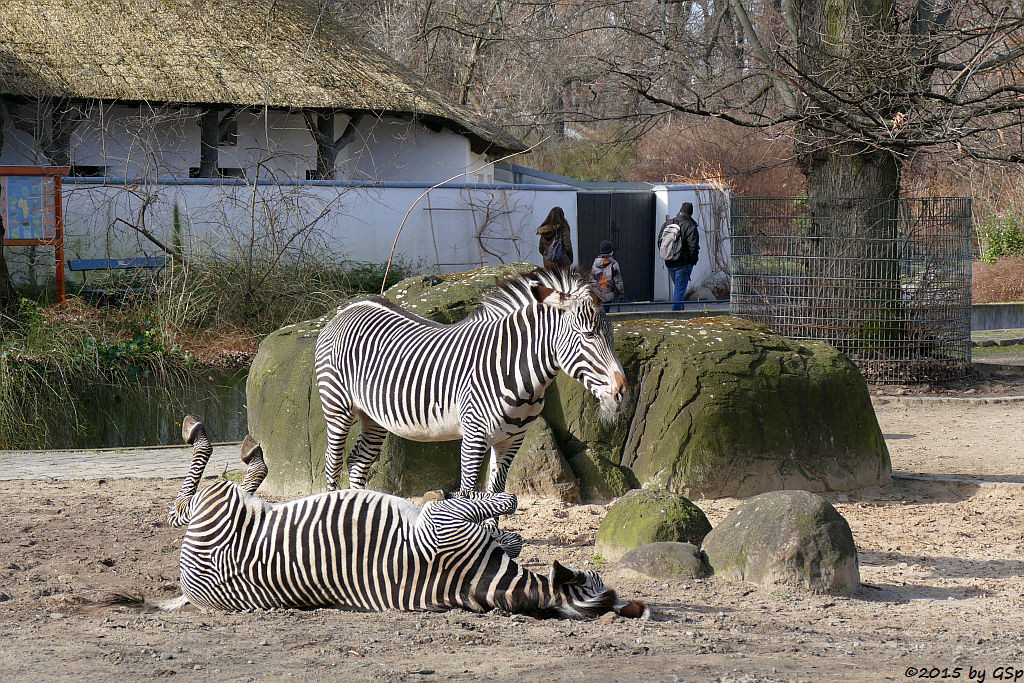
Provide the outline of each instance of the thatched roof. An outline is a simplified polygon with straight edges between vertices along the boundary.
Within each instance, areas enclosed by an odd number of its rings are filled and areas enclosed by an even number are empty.
[[[351,112],[415,114],[429,124],[444,125],[469,136],[475,150],[495,153],[523,149],[522,143],[467,108],[452,103],[408,69],[350,36],[338,23],[301,0],[1,0],[0,5],[0,94],[31,97],[48,96],[114,101],[336,109]]]

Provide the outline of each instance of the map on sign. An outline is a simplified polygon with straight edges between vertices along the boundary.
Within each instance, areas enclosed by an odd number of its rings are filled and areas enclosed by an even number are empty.
[[[0,213],[3,217],[6,229],[5,241],[22,240],[44,241],[56,239],[55,178],[47,176],[0,176]]]

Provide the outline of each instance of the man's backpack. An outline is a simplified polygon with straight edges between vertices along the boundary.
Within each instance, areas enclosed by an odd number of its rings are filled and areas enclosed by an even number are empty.
[[[562,240],[556,237],[551,243],[548,248],[545,257],[548,261],[555,263],[562,266],[570,266],[571,260],[568,256],[562,244]]]
[[[660,257],[666,261],[671,261],[678,260],[681,256],[683,252],[683,241],[681,232],[681,226],[676,223],[669,223],[663,230],[659,238],[658,248]]]

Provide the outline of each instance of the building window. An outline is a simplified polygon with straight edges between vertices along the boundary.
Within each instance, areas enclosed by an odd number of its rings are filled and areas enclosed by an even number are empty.
[[[244,178],[245,176],[243,169],[230,167],[221,167],[217,169],[217,177],[226,178]],[[190,167],[189,172],[189,178],[201,178],[200,171],[200,167]]]
[[[69,176],[78,177],[106,177],[106,166],[98,165],[72,165],[69,170]]]
[[[219,146],[232,147],[237,146],[238,128],[237,120],[233,118],[222,122],[219,126],[219,135],[218,142]]]

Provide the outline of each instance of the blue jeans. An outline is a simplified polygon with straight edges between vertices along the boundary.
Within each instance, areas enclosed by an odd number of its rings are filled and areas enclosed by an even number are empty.
[[[684,310],[684,302],[693,266],[693,264],[679,267],[668,267],[673,283],[673,304],[672,311],[680,311]]]

